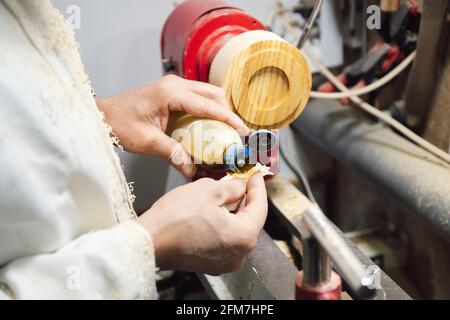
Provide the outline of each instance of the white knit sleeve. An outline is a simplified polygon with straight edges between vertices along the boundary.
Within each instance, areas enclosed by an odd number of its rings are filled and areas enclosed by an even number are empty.
[[[0,252],[0,299],[126,299],[155,298],[155,266],[152,239],[145,229],[133,221],[116,224],[132,216],[125,179],[111,144],[109,134],[87,89],[88,80],[83,70],[75,41],[63,23],[63,17],[51,5],[49,1],[5,1],[0,1]]]
[[[0,270],[0,282],[4,288],[9,288],[8,292],[3,291],[3,297],[8,296],[15,299],[152,299],[156,298],[155,277],[155,266],[152,241],[146,230],[134,222],[126,222],[108,229],[89,233],[76,239],[52,254],[44,254],[26,257],[14,261]]]

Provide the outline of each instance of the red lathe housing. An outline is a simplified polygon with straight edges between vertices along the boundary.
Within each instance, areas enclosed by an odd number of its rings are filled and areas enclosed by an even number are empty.
[[[168,18],[163,29],[161,39],[161,50],[164,74],[174,74],[189,80],[208,82],[211,65],[217,54],[230,39],[245,32],[257,30],[266,30],[265,26],[258,20],[242,10],[232,6],[222,0],[187,0],[177,6]],[[271,171],[276,174],[279,170],[278,151],[274,149],[271,153],[270,163],[262,163],[271,167]],[[210,170],[200,170],[194,180],[206,176],[219,179],[225,174],[217,174]]]
[[[172,73],[190,80],[209,82],[209,73],[211,65],[217,53],[231,38],[244,32],[256,30],[266,30],[263,24],[256,19],[240,9],[233,7],[221,0],[188,0],[179,5],[172,13],[167,20],[162,33],[161,44],[163,64],[165,73]]]

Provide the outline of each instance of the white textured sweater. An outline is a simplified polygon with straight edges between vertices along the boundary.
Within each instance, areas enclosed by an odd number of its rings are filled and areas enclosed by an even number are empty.
[[[0,298],[33,299],[131,299],[156,297],[154,256],[151,238],[145,230],[133,221],[134,217],[129,189],[110,138],[110,130],[104,122],[92,96],[89,81],[84,71],[71,28],[66,25],[61,14],[46,0],[0,0]]]

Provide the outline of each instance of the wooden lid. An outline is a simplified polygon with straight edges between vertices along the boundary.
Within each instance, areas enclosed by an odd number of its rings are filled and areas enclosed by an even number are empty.
[[[288,125],[299,116],[304,109],[309,98],[312,83],[311,74],[307,62],[299,50],[275,34],[267,31],[258,30],[247,32],[233,38],[220,50],[213,62],[210,74],[210,83],[221,86],[225,89],[228,100],[233,109],[246,123],[250,127],[256,129],[262,128],[277,129]]]

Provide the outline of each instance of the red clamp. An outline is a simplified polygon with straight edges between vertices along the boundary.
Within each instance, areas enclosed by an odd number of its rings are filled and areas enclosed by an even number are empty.
[[[303,282],[303,272],[299,272],[295,280],[296,289],[295,294],[295,300],[341,300],[342,288],[342,282],[340,277],[337,273],[333,271],[328,281],[319,285],[311,286]]]

